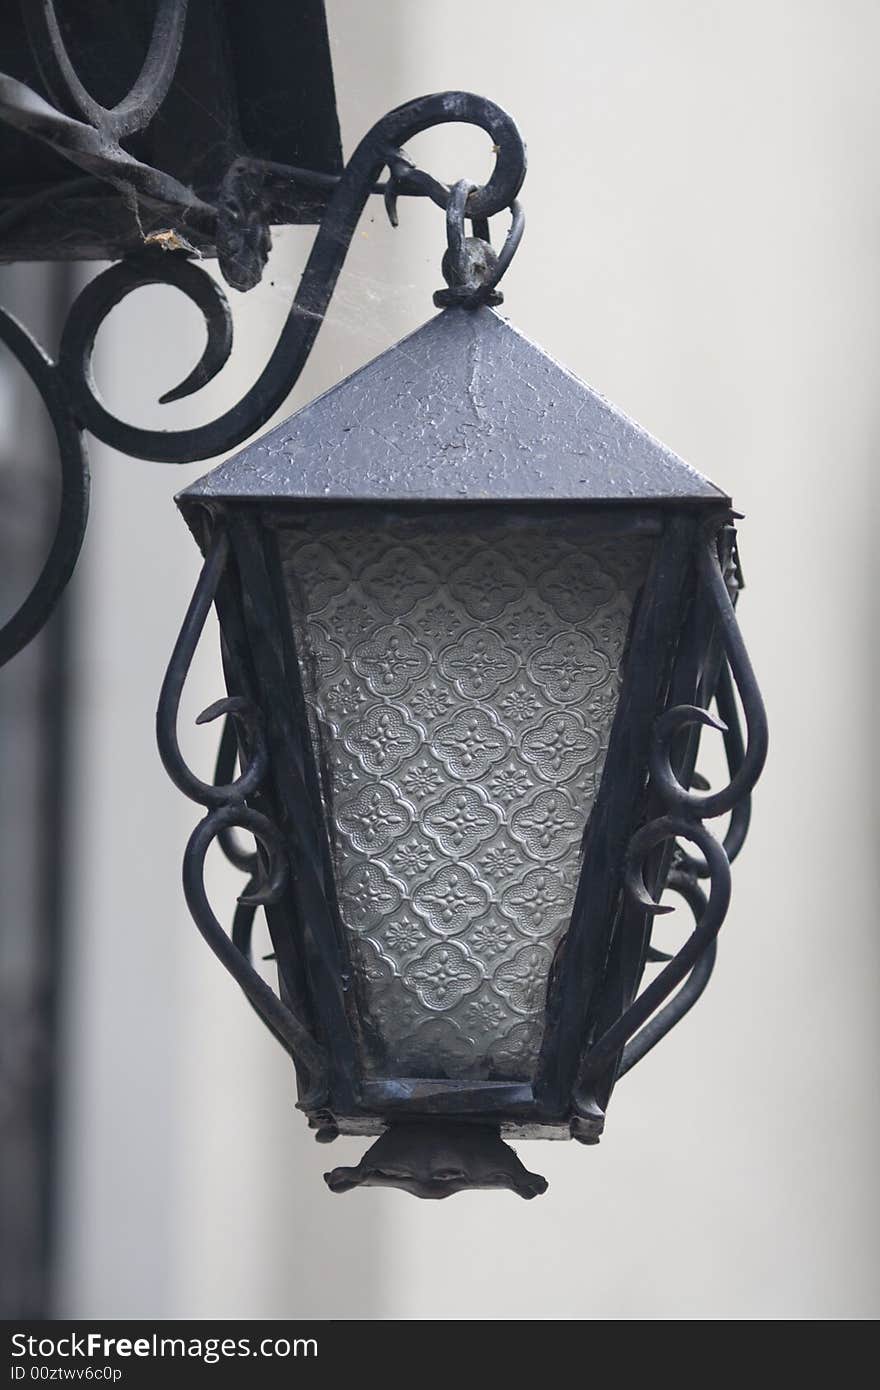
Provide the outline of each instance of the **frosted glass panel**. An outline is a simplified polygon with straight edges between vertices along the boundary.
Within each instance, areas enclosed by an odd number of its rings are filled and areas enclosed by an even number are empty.
[[[646,571],[651,545],[644,537],[592,533],[583,522],[466,523],[456,517],[352,521],[350,512],[343,522],[325,518],[279,529],[280,552],[330,829],[340,912],[350,943],[366,1032],[367,1068],[375,1074],[530,1080],[539,1057],[549,969],[572,912],[584,827],[598,787],[619,692],[620,668],[634,599]]]

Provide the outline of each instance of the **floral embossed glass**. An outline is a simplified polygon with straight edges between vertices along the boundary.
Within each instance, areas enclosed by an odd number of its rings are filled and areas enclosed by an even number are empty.
[[[365,1068],[374,1075],[531,1080],[540,1051],[548,981],[555,951],[573,912],[583,831],[597,792],[614,716],[631,613],[650,558],[650,540],[633,533],[616,536],[587,519],[546,521],[510,514],[388,513],[322,513],[278,528],[282,567],[331,838],[339,909],[349,942],[365,1029]]]

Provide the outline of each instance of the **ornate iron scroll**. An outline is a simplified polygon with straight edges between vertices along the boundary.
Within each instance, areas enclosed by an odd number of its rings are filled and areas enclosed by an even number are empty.
[[[182,249],[165,250],[154,244],[98,275],[73,303],[63,335],[57,364],[52,362],[17,321],[0,309],[0,336],[35,382],[49,410],[58,440],[63,496],[55,538],[42,573],[18,612],[0,630],[0,666],[17,653],[45,625],[74,569],[86,526],[89,471],[82,436],[84,430],[130,456],[178,464],[223,453],[253,435],[283,402],[298,380],[319,331],[358,221],[371,192],[382,192],[393,225],[399,194],[426,196],[445,209],[451,191],[412,164],[399,146],[417,134],[440,123],[463,122],[483,128],[492,140],[497,164],[487,184],[457,191],[453,211],[461,224],[467,216],[478,235],[463,241],[462,262],[449,270],[451,291],[466,299],[497,297],[496,285],[518,243],[523,218],[515,200],[525,174],[525,149],[512,118],[491,102],[469,93],[445,92],[410,101],[382,118],[361,141],[334,187],[281,335],[259,378],[240,401],[215,420],[192,429],[169,431],[142,429],[117,419],[98,399],[90,361],[98,330],[112,308],[137,288],[160,282],[177,288],[201,311],[208,334],[202,358],[185,380],[161,398],[164,403],[193,394],[221,370],[232,350],[232,319],[223,289]],[[23,85],[0,75],[0,118],[20,123],[60,147],[103,179],[150,182],[110,140],[150,109],[147,78],[156,83],[166,80],[174,29],[159,23],[174,2],[160,6],[156,38],[141,75],[126,99],[110,112],[88,106],[90,116],[101,117],[103,133],[55,110]],[[90,100],[66,70],[49,3],[34,8],[50,80],[62,82],[80,112]],[[489,217],[511,207],[514,221],[505,247],[497,258],[487,243]],[[476,242],[482,247],[484,270],[474,264]],[[204,214],[187,203],[187,216]],[[386,183],[377,182],[384,168],[390,172]]]
[[[645,884],[642,866],[650,851],[671,840],[686,839],[703,853],[701,860],[675,847],[672,871],[665,885],[685,898],[695,917],[694,931],[672,959],[652,950],[648,959],[667,961],[658,976],[642,990],[621,1016],[588,1048],[581,1067],[581,1080],[595,1077],[620,1056],[618,1076],[628,1071],[650,1051],[692,1007],[707,985],[715,960],[715,940],[726,915],[730,896],[730,865],[742,847],[748,826],[750,794],[763,769],[768,743],[767,719],[760,691],[736,620],[735,606],[719,560],[717,540],[711,534],[699,556],[699,577],[712,602],[724,657],[715,697],[720,719],[696,704],[670,707],[657,721],[651,763],[652,784],[667,813],[643,825],[630,843],[625,890],[644,911],[653,917],[673,910],[657,902]],[[730,778],[727,785],[715,792],[680,782],[670,756],[675,736],[694,724],[711,727],[723,733]],[[731,818],[722,844],[702,822],[729,813]],[[739,694],[748,728],[745,746],[739,727],[734,685]],[[698,878],[710,880],[708,899],[699,886]]]
[[[258,709],[244,696],[225,697],[203,711],[196,722],[204,724],[224,715],[227,721],[218,758],[218,779],[208,784],[192,771],[181,754],[176,733],[179,704],[191,661],[222,578],[228,552],[227,535],[220,529],[210,546],[163,683],[157,713],[157,740],[163,765],[177,788],[208,811],[193,832],[185,849],[183,879],[186,902],[201,934],[235,980],[269,1030],[309,1078],[310,1085],[301,1105],[313,1109],[323,1094],[326,1060],[324,1049],[287,1003],[280,999],[255,970],[249,959],[250,934],[255,908],[278,900],[288,877],[286,855],[279,831],[267,815],[244,802],[258,793],[269,767]],[[251,875],[248,886],[240,898],[231,939],[211,909],[203,879],[206,853],[216,838],[231,862]],[[239,849],[231,835],[235,827],[252,834],[260,848],[255,855]],[[233,779],[236,756],[242,760],[242,773]]]

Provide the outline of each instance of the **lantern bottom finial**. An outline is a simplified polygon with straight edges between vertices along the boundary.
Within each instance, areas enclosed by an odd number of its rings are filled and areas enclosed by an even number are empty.
[[[512,1149],[502,1141],[497,1126],[425,1123],[421,1124],[392,1124],[369,1149],[356,1167],[339,1167],[324,1175],[331,1192],[341,1193],[363,1186],[395,1187],[421,1198],[440,1199],[461,1191],[494,1188],[511,1190],[527,1200],[545,1192],[548,1185],[545,1178],[526,1169]]]

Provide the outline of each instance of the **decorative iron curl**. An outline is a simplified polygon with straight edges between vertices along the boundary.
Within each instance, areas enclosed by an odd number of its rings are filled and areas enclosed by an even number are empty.
[[[88,412],[86,387],[70,370],[71,361],[91,362],[97,332],[113,308],[135,290],[160,283],[178,290],[201,312],[207,332],[206,345],[201,359],[181,383],[160,397],[160,405],[179,400],[202,388],[222,369],[231,354],[233,339],[231,311],[222,286],[183,253],[149,248],[101,272],[81,292],[71,310],[64,328],[59,357],[59,368],[64,376],[71,412],[80,419]],[[94,417],[87,426],[92,432],[119,449],[123,445],[115,436],[116,419],[96,401]],[[100,421],[101,430],[94,428],[95,420]]]
[[[184,856],[183,884],[186,901],[197,927],[211,949],[239,985],[261,1019],[297,1064],[304,1067],[312,1079],[314,1096],[304,1097],[301,1103],[306,1108],[315,1103],[326,1066],[326,1054],[307,1028],[257,973],[240,947],[223,929],[211,908],[204,885],[205,856],[213,840],[224,830],[236,827],[249,831],[262,845],[268,856],[267,877],[262,887],[238,900],[248,908],[276,901],[283,890],[287,872],[284,848],[277,830],[265,816],[240,804],[214,809],[196,826],[187,844]]]
[[[217,210],[172,176],[139,161],[122,148],[120,141],[145,127],[165,100],[177,67],[187,14],[187,0],[158,0],[150,43],[141,70],[127,94],[111,109],[95,100],[80,81],[67,49],[53,0],[21,0],[20,6],[31,48],[45,86],[56,104],[52,104],[20,80],[0,72],[0,117],[8,124],[47,145],[89,175],[115,186],[128,199],[140,198],[173,214],[180,220],[211,235],[217,223]]]
[[[239,743],[233,716],[228,714],[224,720],[215,766],[214,785],[231,784],[234,780],[235,767],[239,754]],[[235,868],[253,878],[258,873],[258,857],[256,852],[248,851],[238,843],[231,829],[223,828],[218,835],[218,843],[228,862]],[[235,921],[233,927],[233,940],[237,940]]]
[[[618,1071],[618,1079],[625,1074],[663,1039],[698,1001],[708,984],[714,968],[717,951],[717,938],[713,937],[703,949],[677,993],[652,1017],[640,1029],[625,1046]],[[709,899],[691,874],[673,870],[667,879],[666,888],[679,894],[690,908],[696,922],[700,922],[705,914]],[[709,873],[707,865],[704,872]]]
[[[89,175],[116,186],[124,197],[142,199],[163,211],[173,210],[179,220],[209,235],[214,231],[217,221],[217,210],[174,177],[138,160],[124,150],[103,131],[63,113],[24,83],[4,73],[0,73],[0,116],[6,124],[45,143]]]
[[[735,611],[718,558],[717,547],[713,536],[699,552],[699,574],[713,601],[721,639],[728,665],[742,701],[748,732],[747,743],[726,786],[717,791],[702,792],[681,784],[673,770],[671,752],[676,736],[684,729],[695,724],[707,726],[726,734],[730,728],[697,705],[679,705],[667,710],[657,722],[651,758],[651,778],[666,806],[672,811],[708,820],[731,811],[749,795],[760,775],[766,759],[768,744],[767,718],[757,681],[736,618]],[[736,708],[731,691],[727,713]]]
[[[209,810],[191,834],[183,857],[183,883],[186,902],[198,929],[276,1039],[308,1074],[309,1087],[300,1104],[314,1108],[323,1095],[326,1060],[325,1050],[291,1008],[265,982],[250,962],[250,940],[255,908],[277,901],[284,889],[288,871],[285,847],[279,831],[265,814],[244,803],[258,791],[267,773],[268,757],[258,712],[251,702],[240,696],[225,697],[201,713],[196,722],[202,724],[225,714],[226,719],[217,759],[218,774],[214,784],[200,779],[185,762],[178,743],[177,726],[180,701],[192,659],[222,577],[228,555],[228,538],[219,529],[209,548],[163,683],[156,718],[157,740],[162,761],[172,781],[188,797]],[[233,864],[250,875],[248,885],[238,901],[231,939],[210,906],[204,882],[205,857],[215,839]],[[232,832],[237,828],[252,834],[264,853],[249,853],[238,846]],[[236,759],[243,763],[239,777],[234,776]]]
[[[725,657],[715,697],[722,723],[696,705],[679,705],[668,710],[657,720],[651,763],[652,785],[669,812],[639,829],[631,842],[625,873],[625,888],[632,900],[653,917],[672,910],[656,901],[645,885],[642,866],[646,855],[668,840],[685,839],[702,851],[699,859],[677,847],[667,886],[685,898],[695,916],[694,932],[671,959],[649,946],[645,959],[668,961],[657,977],[646,986],[617,1020],[587,1049],[580,1073],[584,1080],[602,1071],[622,1052],[618,1075],[624,1074],[646,1055],[690,1009],[704,991],[714,965],[715,939],[726,916],[730,895],[730,863],[742,847],[749,822],[751,792],[763,768],[768,746],[767,720],[762,698],[736,619],[735,609],[719,560],[716,519],[699,554],[699,573],[713,603]],[[672,768],[671,748],[677,733],[695,724],[717,728],[724,734],[730,781],[717,792],[684,786]],[[701,822],[729,812],[733,813],[723,844]],[[744,747],[737,712],[734,683],[740,692],[749,738]],[[711,882],[708,899],[698,885],[698,876]],[[674,999],[661,1008],[680,985]]]
[[[743,763],[745,750],[730,669],[725,659],[720,670],[715,700],[720,722],[724,725],[723,737],[727,767],[732,780],[739,772]],[[731,810],[729,824],[723,839],[723,844],[729,863],[733,863],[741,851],[747,837],[751,816],[751,795],[749,790],[739,798]],[[708,869],[704,861],[679,848],[676,857],[676,868],[698,879],[708,877]],[[695,786],[697,778],[695,774],[691,780]]]
[[[160,756],[166,771],[173,782],[187,797],[206,807],[222,807],[230,803],[241,804],[260,787],[267,771],[268,758],[257,709],[243,697],[226,697],[216,702],[198,716],[196,723],[205,723],[223,715],[232,716],[241,727],[250,749],[249,761],[238,778],[225,784],[208,783],[199,778],[189,767],[181,754],[177,734],[177,719],[182,692],[195,651],[216,594],[228,554],[228,540],[223,530],[218,530],[210,548],[180,631],[161,690],[157,714],[156,734]]]
[[[167,94],[174,77],[182,43],[187,11],[187,0],[158,0],[149,47],[140,71],[130,90],[114,108],[106,108],[94,99],[80,81],[66,47],[53,0],[22,0],[21,9],[31,48],[45,84],[56,103],[118,140],[141,130],[152,119]]]
[[[11,315],[0,308],[0,339],[11,351],[33,383],[48,411],[56,437],[61,477],[61,493],[55,534],[41,572],[30,592],[17,611],[0,629],[0,666],[6,663],[31,641],[42,628],[56,605],[72,574],[81,548],[88,517],[89,491],[88,463],[81,431],[72,417],[55,366],[22,325]]]
[[[691,972],[717,935],[726,915],[731,891],[730,867],[722,846],[713,834],[699,822],[678,816],[663,816],[643,826],[633,838],[627,860],[625,887],[631,898],[645,911],[653,915],[669,912],[671,908],[655,901],[644,882],[642,865],[648,853],[666,841],[680,837],[697,844],[704,856],[709,870],[710,894],[691,935],[678,952],[623,1013],[587,1051],[581,1077],[591,1077],[603,1070]],[[678,1018],[667,1020],[655,1042],[665,1034]],[[654,1043],[646,1044],[630,1064],[646,1053]]]
[[[334,188],[281,335],[263,371],[241,401],[214,421],[191,429],[171,431],[141,429],[115,418],[99,400],[91,370],[96,335],[110,311],[134,290],[157,282],[178,288],[202,313],[208,335],[202,357],[183,382],[160,397],[160,404],[181,399],[199,390],[223,368],[232,350],[232,319],[223,289],[181,249],[168,251],[153,245],[96,276],[73,303],[55,365],[13,318],[0,310],[0,335],[32,378],[49,411],[58,441],[62,478],[62,499],[56,535],[42,573],[19,611],[0,630],[0,666],[22,649],[47,622],[74,568],[85,532],[89,476],[81,435],[84,427],[112,447],[133,456],[178,464],[223,453],[246,439],[267,421],[297,383],[315,340],[368,196],[383,192],[391,222],[396,225],[398,195],[426,196],[445,209],[451,190],[412,164],[400,145],[431,126],[452,122],[472,123],[488,132],[496,154],[496,166],[486,185],[471,186],[456,212],[462,222],[466,215],[484,243],[488,239],[488,218],[506,208],[512,209],[512,228],[494,266],[493,287],[508,264],[522,231],[522,214],[515,200],[525,174],[525,148],[513,119],[493,103],[470,93],[444,92],[409,101],[380,120],[359,144],[340,178],[263,163],[259,169],[275,178],[302,179]],[[0,72],[0,118],[45,140],[93,175],[182,209],[182,219],[214,231],[221,211],[200,202],[191,191],[133,159],[115,141],[147,121],[162,101],[176,63],[185,11],[181,0],[161,0],[148,56],[130,93],[111,111],[96,104],[75,77],[51,0],[26,0],[25,13],[43,75],[57,101],[99,125],[88,124],[55,108],[26,86]],[[376,183],[384,167],[390,171],[386,185]],[[253,283],[242,265],[242,284]]]

